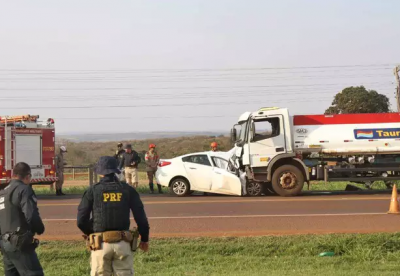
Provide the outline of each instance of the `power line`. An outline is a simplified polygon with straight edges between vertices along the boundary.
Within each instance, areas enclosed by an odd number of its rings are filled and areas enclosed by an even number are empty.
[[[264,70],[281,70],[304,69],[310,69],[333,68],[348,68],[371,67],[389,67],[395,65],[395,63],[382,63],[384,64],[379,64],[339,65],[317,66],[303,66],[281,67],[254,67],[232,68],[201,68],[193,69],[195,68],[179,69],[0,69],[1,72],[65,72],[128,72],[145,72],[143,71],[150,72],[159,71],[166,72],[164,71],[175,72],[200,71],[241,71]]]
[[[92,96],[59,96],[55,97],[41,96],[32,95],[34,96],[4,97],[0,97],[0,101],[5,102],[19,101],[28,102],[39,102],[62,101],[82,101],[86,100],[91,101],[115,101],[138,100],[166,100],[189,99],[195,99],[204,98],[206,95],[214,98],[231,98],[239,96],[252,97],[266,97],[285,96],[289,95],[293,96],[298,95],[332,94],[332,98],[338,91],[330,90],[315,90],[303,91],[293,90],[285,91],[257,90],[255,91],[213,92],[195,93],[187,93],[179,95],[173,93],[169,93],[138,95],[99,95],[95,98]],[[379,93],[388,96],[392,96],[391,94],[383,93]]]
[[[224,87],[206,86],[178,87],[109,87],[87,88],[84,87],[80,88],[20,88],[0,88],[0,90],[5,91],[52,91],[56,90],[61,91],[72,91],[76,90],[81,91],[89,91],[94,90],[92,91],[107,90],[133,90],[137,89],[146,90],[150,89],[155,90],[160,90],[171,89],[169,90],[178,89],[223,89],[246,88],[257,88],[280,87],[303,87],[326,86],[336,86],[340,85],[343,86],[343,84],[336,84],[338,83],[330,84],[326,84],[320,83],[322,84],[296,84],[290,85],[286,84],[282,85],[260,85],[238,86],[226,86]],[[388,84],[388,82],[372,82],[370,83],[363,83],[362,85]]]
[[[76,117],[77,118],[69,117],[56,117],[52,119],[56,120],[124,120],[124,119],[128,120],[133,120],[138,119],[143,120],[152,119],[150,120],[157,119],[171,119],[176,118],[183,119],[204,118],[226,118],[237,117],[238,115],[236,114],[231,116],[225,115],[212,115],[206,116],[202,115],[196,116],[156,116],[148,117],[150,116],[142,117],[101,117],[103,118],[97,117],[84,117],[80,118]]]
[[[234,71],[221,73],[215,72],[204,72],[201,74],[194,74],[197,72],[158,72],[158,75],[145,75],[149,73],[141,71],[135,72],[128,71],[118,72],[119,71],[111,72],[113,71],[105,72],[82,71],[72,72],[0,72],[0,76],[8,76],[6,75],[16,76],[27,75],[25,76],[36,75],[48,76],[57,75],[91,75],[106,76],[106,74],[110,75],[115,75],[127,77],[126,74],[134,74],[131,76],[138,77],[154,78],[165,77],[171,77],[171,73],[175,77],[199,77],[222,76],[241,76],[264,75],[274,75],[289,74],[320,73],[346,73],[364,71],[372,71],[392,69],[389,67],[384,67],[382,68],[373,68],[375,69],[367,68],[343,68],[339,70],[325,70],[297,71],[277,71],[273,72],[267,71],[244,71],[246,72]]]
[[[20,81],[39,82],[43,81],[66,82],[88,82],[92,81],[113,82],[128,82],[132,81],[139,82],[150,82],[154,83],[165,82],[190,82],[199,81],[206,82],[215,81],[219,82],[228,81],[265,81],[278,80],[301,79],[339,79],[337,78],[346,79],[353,79],[374,77],[375,78],[391,78],[391,76],[386,74],[379,75],[338,75],[316,76],[309,75],[307,76],[299,76],[259,77],[248,77],[244,76],[231,78],[228,77],[224,78],[176,78],[164,76],[169,79],[146,79],[146,77],[134,77],[136,78],[127,77],[109,78],[109,79],[100,77],[94,78],[77,78],[73,79],[69,78],[0,78],[0,81]]]
[[[103,109],[116,108],[126,108],[159,107],[182,107],[189,106],[193,107],[200,106],[217,106],[237,104],[259,104],[260,100],[252,102],[245,101],[235,102],[219,102],[197,103],[167,104],[153,104],[131,105],[118,105],[96,106],[92,105],[88,106],[39,106],[19,107],[21,106],[13,107],[2,107],[2,109],[22,109],[26,110],[39,109],[92,109],[99,108]],[[291,99],[273,100],[269,103],[280,102],[286,102],[284,103],[293,102],[303,102],[318,101],[328,99],[333,99],[331,97],[327,98],[323,98],[303,99]]]

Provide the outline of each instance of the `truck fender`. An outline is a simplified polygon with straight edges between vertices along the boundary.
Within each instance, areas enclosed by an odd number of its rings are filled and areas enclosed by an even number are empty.
[[[293,160],[294,160],[298,163],[303,167],[304,171],[306,177],[305,178],[308,183],[310,180],[309,171],[308,167],[303,163],[305,162],[301,162],[303,161],[297,158],[293,158]]]
[[[283,166],[285,164],[289,164],[296,165],[299,169],[303,168],[302,170],[304,173],[305,178],[308,183],[310,179],[309,175],[309,171],[307,167],[300,159],[294,157],[297,156],[293,153],[287,153],[285,154],[281,154],[273,158],[268,165],[267,170],[267,180],[269,183],[272,179],[272,173],[273,173],[272,169],[273,169],[275,164],[280,161],[281,161]]]

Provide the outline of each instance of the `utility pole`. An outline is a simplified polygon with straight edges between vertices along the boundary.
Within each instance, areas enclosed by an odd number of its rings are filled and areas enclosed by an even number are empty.
[[[397,112],[400,112],[400,80],[399,75],[400,69],[400,65],[399,65],[394,68],[394,73],[396,80],[397,85],[396,90],[396,96],[397,108]]]

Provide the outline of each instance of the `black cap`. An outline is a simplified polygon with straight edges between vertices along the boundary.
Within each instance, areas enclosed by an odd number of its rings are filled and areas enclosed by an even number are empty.
[[[125,149],[132,149],[132,145],[131,144],[127,144],[125,147]]]
[[[109,156],[101,156],[96,166],[96,173],[100,175],[106,175],[110,174],[115,173],[119,174],[120,172],[119,168],[118,170],[118,165],[117,161],[118,160],[113,157]]]

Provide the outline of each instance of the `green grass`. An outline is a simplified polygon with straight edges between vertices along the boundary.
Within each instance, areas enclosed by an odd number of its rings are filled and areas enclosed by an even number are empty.
[[[326,184],[323,182],[312,182],[310,185],[310,191],[344,191],[348,183],[349,182],[329,182]],[[63,188],[63,192],[67,194],[82,194],[89,187],[88,185],[84,186],[85,185],[79,186],[67,186],[67,185]],[[42,195],[53,194],[56,192],[55,191],[51,191],[48,186],[34,186],[34,191],[35,189],[36,194]],[[150,192],[148,185],[144,184],[140,184],[138,188],[139,193],[146,194]],[[378,182],[372,186],[373,190],[387,190],[385,184]],[[352,185],[365,189],[365,186],[360,184],[352,184]],[[168,194],[169,189],[163,186],[163,192]],[[307,185],[305,185],[303,190],[308,191]],[[156,193],[158,192],[156,184],[154,188]]]
[[[400,268],[400,234],[359,234],[319,235],[272,237],[235,238],[159,239],[151,240],[151,250],[148,254],[136,253],[134,258],[136,275],[314,275],[398,275]],[[43,242],[38,251],[39,257],[45,270],[45,275],[77,275],[89,275],[89,253],[85,251],[83,242]],[[334,257],[319,257],[320,252],[332,251],[336,253]]]
[[[324,182],[311,182],[310,185],[310,191],[344,191],[347,185],[350,184],[357,187],[364,189],[366,189],[365,185],[346,182],[329,182],[325,184]],[[373,191],[374,190],[387,190],[386,185],[382,182],[375,182],[372,186]],[[303,190],[308,190],[308,188],[306,184],[305,185]]]

